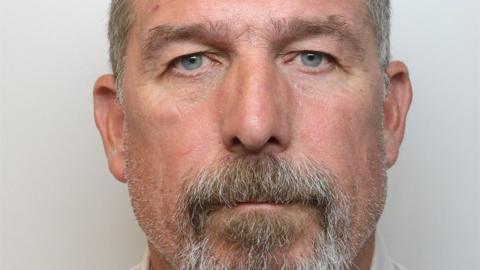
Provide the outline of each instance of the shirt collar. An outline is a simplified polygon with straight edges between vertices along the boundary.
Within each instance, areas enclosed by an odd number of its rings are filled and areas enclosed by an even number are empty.
[[[372,260],[372,264],[370,270],[406,270],[404,267],[394,262],[388,254],[386,246],[380,233],[376,232],[375,238],[375,242],[374,253]]]

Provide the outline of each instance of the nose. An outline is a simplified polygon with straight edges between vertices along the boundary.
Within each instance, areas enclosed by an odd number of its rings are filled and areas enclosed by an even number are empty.
[[[273,154],[285,151],[290,143],[290,131],[289,114],[291,110],[288,86],[273,64],[266,60],[253,56],[231,67],[223,83],[225,93],[223,102],[223,117],[221,127],[221,132],[225,146],[231,152],[239,154],[251,154],[266,153]]]

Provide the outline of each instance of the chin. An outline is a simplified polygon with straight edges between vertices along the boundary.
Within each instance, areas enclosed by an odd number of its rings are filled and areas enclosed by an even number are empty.
[[[205,233],[198,237],[191,239],[179,256],[179,269],[334,269],[338,270],[345,269],[350,260],[344,239],[337,239],[338,234],[327,231],[333,228],[326,228],[317,209],[313,209],[299,205],[292,205],[254,204],[249,203],[230,208],[223,207],[215,210],[201,228]]]

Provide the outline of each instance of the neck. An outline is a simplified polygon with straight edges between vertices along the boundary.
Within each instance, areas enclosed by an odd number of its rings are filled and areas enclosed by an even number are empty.
[[[150,242],[148,246],[149,250],[150,258],[149,257],[150,263],[150,269],[147,270],[173,270],[175,269],[166,259],[163,255],[156,251],[156,250]]]
[[[362,247],[353,261],[352,268],[352,270],[368,270],[370,269],[372,264],[375,246],[375,232],[372,233],[372,234]]]

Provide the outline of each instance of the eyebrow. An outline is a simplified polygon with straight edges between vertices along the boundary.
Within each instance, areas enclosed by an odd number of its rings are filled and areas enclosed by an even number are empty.
[[[195,41],[203,44],[207,44],[218,48],[225,49],[230,46],[228,41],[232,40],[229,24],[225,22],[207,22],[205,23],[198,23],[184,26],[162,25],[157,26],[149,30],[145,42],[145,44],[142,49],[142,56],[143,62],[147,62],[154,56],[156,52],[160,51],[173,43],[189,41]]]
[[[142,62],[145,64],[151,61],[157,53],[173,43],[192,41],[211,46],[226,51],[230,50],[235,39],[246,31],[250,31],[256,27],[247,25],[244,31],[235,35],[231,25],[238,25],[238,22],[228,21],[222,21],[214,22],[209,21],[205,22],[179,26],[171,25],[160,25],[149,29],[141,52]],[[296,40],[307,38],[311,36],[325,36],[332,37],[339,41],[343,47],[351,51],[358,60],[363,60],[365,50],[361,44],[360,38],[354,33],[344,18],[338,15],[334,15],[321,18],[314,18],[270,19],[271,26],[267,31],[261,30],[271,41],[275,50]]]
[[[338,41],[343,47],[354,53],[356,57],[362,60],[365,53],[365,49],[362,45],[360,37],[355,33],[353,31],[345,19],[341,16],[336,15],[332,15],[325,18],[302,19],[297,18],[290,21],[280,20],[272,20],[273,29],[271,38],[275,41],[276,46],[283,46],[296,40],[300,40],[312,36],[323,36],[332,37]]]

